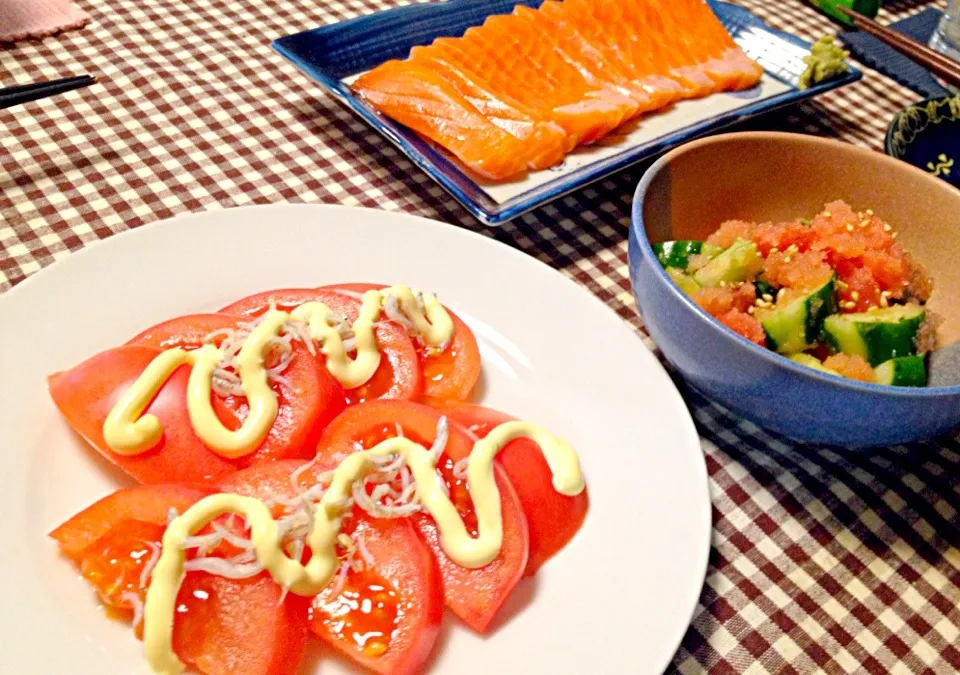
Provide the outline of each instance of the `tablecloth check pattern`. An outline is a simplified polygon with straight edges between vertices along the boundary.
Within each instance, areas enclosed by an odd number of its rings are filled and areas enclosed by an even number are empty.
[[[0,50],[0,84],[91,72],[102,76],[102,86],[0,113],[0,288],[5,290],[54,260],[127,228],[190,211],[278,201],[328,202],[410,212],[481,231],[535,256],[583,284],[637,328],[651,349],[630,295],[625,244],[631,198],[641,170],[627,170],[496,229],[482,226],[395,150],[267,48],[274,37],[386,8],[396,3],[383,0],[348,0],[249,2],[213,0],[170,4],[169,0],[113,0],[108,3],[78,2],[94,19],[87,28],[55,38]],[[683,673],[956,673],[960,668],[960,443],[957,438],[857,455],[795,445],[773,437],[687,390],[709,467],[715,522],[710,566],[700,604],[670,670]],[[878,149],[893,111],[919,97],[869,69],[862,82],[748,124],[753,128],[777,128],[828,135]],[[801,2],[740,1],[775,27],[812,39],[837,28]],[[887,21],[904,17],[932,3],[904,1],[887,4],[881,16]]]

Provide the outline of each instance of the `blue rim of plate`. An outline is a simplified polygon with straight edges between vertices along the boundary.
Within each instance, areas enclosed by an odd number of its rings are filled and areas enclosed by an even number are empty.
[[[458,37],[469,27],[481,24],[489,15],[509,13],[518,4],[537,8],[543,0],[447,0],[446,2],[409,5],[391,9],[279,38],[271,44],[277,52],[369,124],[454,197],[475,217],[491,225],[500,224],[622,169],[690,140],[755,116],[857,81],[863,73],[851,65],[847,74],[801,91],[779,74],[765,67],[766,73],[791,89],[745,106],[707,118],[643,144],[628,147],[618,154],[590,163],[501,203],[497,202],[442,151],[409,129],[385,117],[357,97],[343,80],[366,71],[390,59],[405,58],[413,46],[425,45],[442,36]],[[749,11],[726,2],[707,0],[710,7],[734,37],[745,31],[760,31],[808,51],[810,43],[790,34],[773,29]]]

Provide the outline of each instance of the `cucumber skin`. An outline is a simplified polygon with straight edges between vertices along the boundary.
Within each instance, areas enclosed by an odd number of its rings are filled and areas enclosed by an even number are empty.
[[[868,362],[874,366],[892,358],[902,357],[916,354],[916,336],[923,318],[922,316],[914,320],[904,320],[892,326],[875,325],[860,329],[869,355]],[[891,329],[896,331],[891,335]]]
[[[874,369],[877,383],[892,386],[925,387],[927,378],[923,355],[910,355],[891,359],[880,364]]]
[[[714,258],[694,274],[694,279],[703,287],[718,287],[721,282],[736,283],[746,280],[761,270],[763,265],[763,259],[754,243],[738,238],[732,245]],[[726,263],[726,268],[721,270],[720,263]]]
[[[724,250],[719,247],[705,242],[690,240],[682,240],[678,241],[671,241],[653,244],[653,250],[662,267],[666,269],[671,268],[686,270],[689,264],[689,256],[701,254],[713,258]]]
[[[780,353],[790,353],[801,352],[818,342],[823,332],[823,325],[828,316],[836,311],[835,290],[835,276],[820,287],[812,291],[806,296],[796,299],[785,307],[779,309],[776,316],[771,316],[761,322],[767,337],[767,347]],[[803,336],[794,333],[788,335],[778,335],[777,327],[786,317],[786,321],[796,324],[803,322]]]
[[[821,339],[823,332],[823,326],[827,317],[837,311],[835,291],[836,283],[836,277],[834,276],[808,299],[808,312],[806,324],[806,339],[808,344],[812,345]]]
[[[777,293],[777,289],[767,282],[759,279],[753,281],[755,288],[756,296],[759,300],[765,294],[769,294],[770,296],[775,297]]]
[[[896,322],[857,322],[844,315],[828,318],[825,323],[825,332],[828,343],[832,350],[863,357],[870,365],[875,367],[894,358],[910,356],[916,353],[916,336],[925,317],[925,312],[921,311],[918,315],[901,319]]]

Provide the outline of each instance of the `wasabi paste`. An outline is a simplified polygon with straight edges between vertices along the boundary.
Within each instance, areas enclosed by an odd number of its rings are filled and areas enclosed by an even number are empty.
[[[823,82],[848,72],[848,68],[845,63],[845,59],[849,56],[849,51],[845,50],[835,43],[834,36],[829,35],[820,38],[811,48],[811,53],[803,58],[808,67],[801,75],[799,81],[799,89],[804,90],[815,84]]]

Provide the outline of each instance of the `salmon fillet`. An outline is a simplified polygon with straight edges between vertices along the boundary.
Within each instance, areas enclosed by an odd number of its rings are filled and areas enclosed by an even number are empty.
[[[511,14],[488,17],[483,25],[468,29],[462,38],[439,38],[427,47],[415,47],[406,61],[390,61],[361,76],[352,88],[377,110],[446,148],[474,172],[496,181],[556,165],[576,146],[595,142],[635,116],[664,108],[679,100],[706,96],[721,91],[755,87],[763,70],[744,54],[703,0],[546,0],[537,10],[518,5]]]

